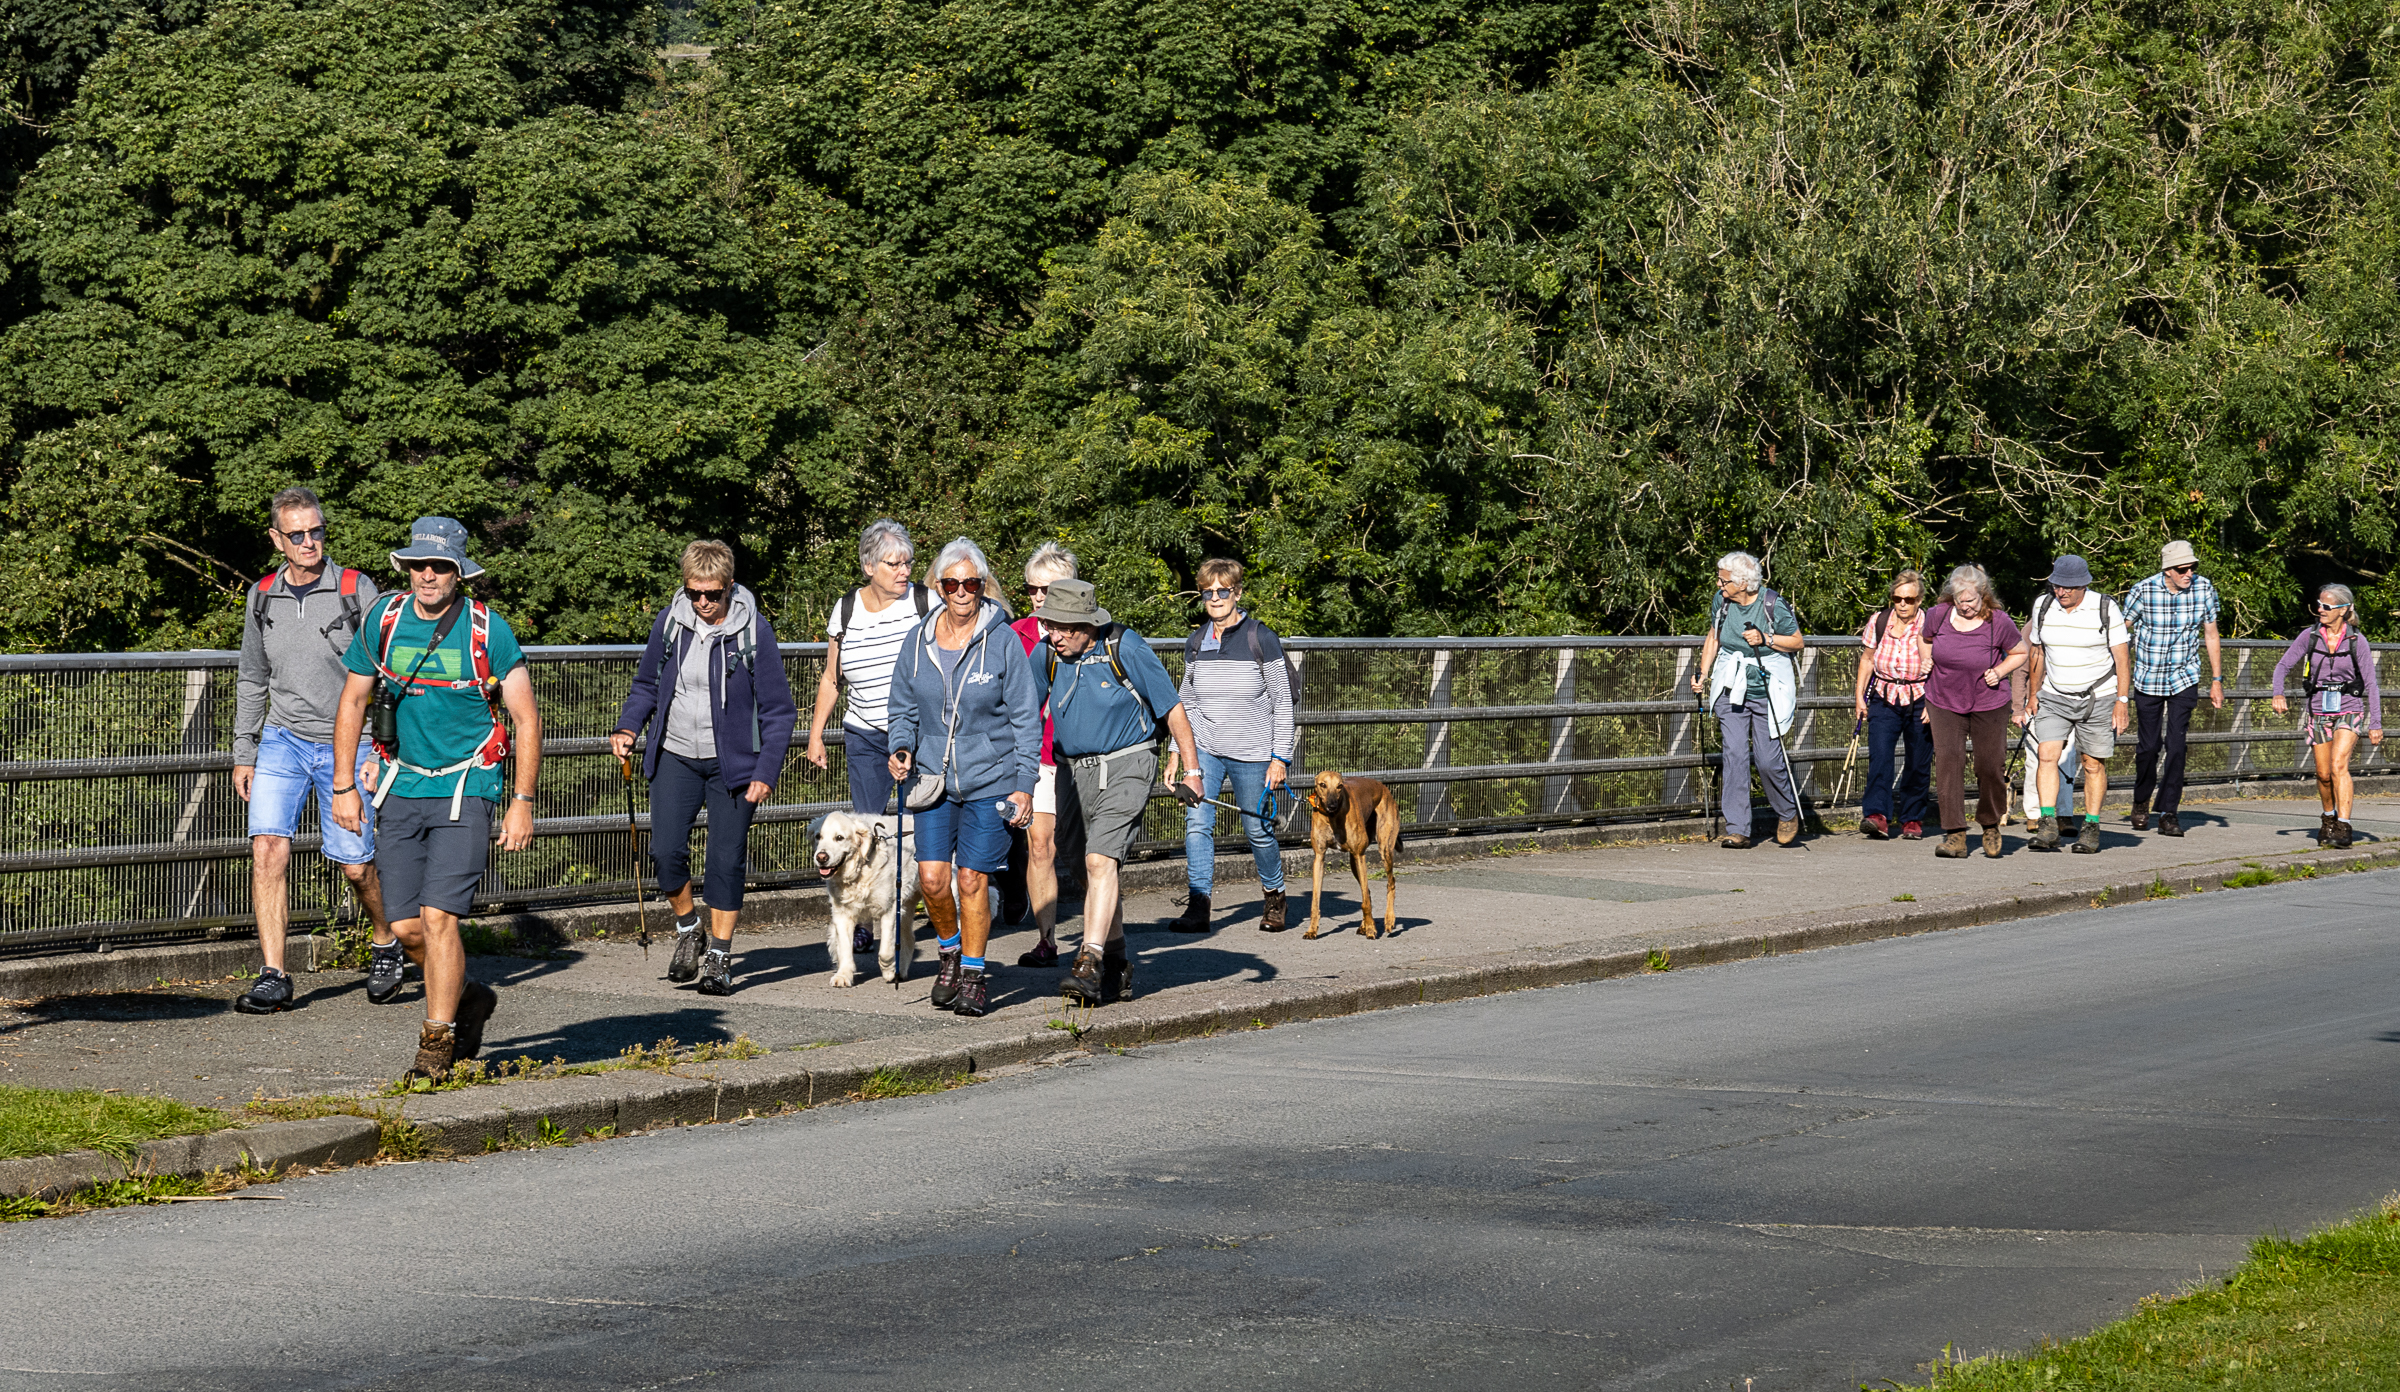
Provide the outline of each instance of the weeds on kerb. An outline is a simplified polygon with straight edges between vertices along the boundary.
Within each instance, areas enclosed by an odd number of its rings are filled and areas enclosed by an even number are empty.
[[[448,1077],[438,1084],[426,1079],[397,1081],[384,1087],[378,1095],[388,1097],[456,1090],[504,1082],[590,1075],[629,1069],[645,1069],[665,1073],[684,1066],[761,1057],[770,1051],[743,1034],[730,1041],[712,1041],[686,1049],[670,1036],[651,1046],[628,1045],[616,1059],[571,1065],[559,1056],[545,1062],[526,1054],[488,1064],[481,1060],[469,1060],[454,1065]]]
[[[278,1171],[251,1166],[246,1159],[237,1170],[214,1170],[201,1177],[138,1175],[97,1183],[55,1201],[26,1196],[0,1197],[0,1222],[26,1221],[47,1217],[61,1217],[100,1209],[171,1202],[180,1199],[218,1196],[254,1185],[275,1182],[283,1177]]]
[[[335,1115],[353,1115],[375,1121],[378,1127],[378,1159],[409,1161],[426,1159],[438,1153],[427,1134],[403,1116],[395,1105],[372,1102],[355,1096],[323,1095],[301,1098],[267,1098],[261,1090],[246,1104],[245,1111],[254,1117],[279,1121],[306,1120]]]

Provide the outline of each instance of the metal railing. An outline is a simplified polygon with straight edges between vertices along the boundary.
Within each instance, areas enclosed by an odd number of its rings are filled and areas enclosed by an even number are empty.
[[[1691,637],[1510,639],[1287,639],[1302,676],[1298,784],[1320,767],[1362,772],[1396,786],[1410,835],[1703,816],[1701,771],[1715,756],[1713,730],[1704,758],[1688,684],[1699,646]],[[252,927],[246,809],[230,785],[235,654],[194,653],[0,657],[0,953],[233,934]],[[605,742],[641,649],[618,646],[527,650],[546,733],[534,846],[493,857],[477,900],[480,911],[623,900],[631,894],[622,786]],[[2264,698],[2280,641],[2227,641],[2228,705],[2194,713],[2189,779],[2197,784],[2290,776],[2306,766],[2292,717],[2272,715]],[[806,824],[849,800],[837,717],[826,771],[806,763],[802,728],[774,797],[761,810],[748,853],[753,886],[773,889],[815,882]],[[1846,750],[1858,640],[1813,637],[1802,657],[1800,715],[1786,742],[1809,798],[1832,796]],[[353,911],[313,832],[295,838],[292,917],[301,926],[341,920]],[[1181,853],[1183,812],[1163,794],[1150,806],[1135,856]],[[781,652],[804,713],[813,700],[825,645],[796,643]],[[1152,640],[1171,671],[1180,676],[1181,640]],[[2112,777],[2129,777],[2130,737],[2112,765]],[[1229,849],[1239,841],[1229,812],[1216,828]],[[1863,752],[1846,794],[1854,800],[1865,777]],[[1305,819],[1295,819],[1284,839],[1305,842]]]

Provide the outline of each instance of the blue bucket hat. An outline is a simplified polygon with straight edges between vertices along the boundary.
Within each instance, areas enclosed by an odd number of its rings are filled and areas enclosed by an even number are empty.
[[[2069,554],[2058,557],[2051,572],[2047,578],[2047,584],[2064,587],[2090,587],[2093,582],[2092,574],[2084,558],[2078,555]]]
[[[395,569],[402,569],[402,562],[410,560],[437,560],[450,562],[457,567],[462,578],[472,578],[483,573],[484,568],[469,559],[464,551],[468,533],[460,522],[446,517],[429,516],[417,518],[411,527],[411,537],[408,544],[391,552],[390,558]]]

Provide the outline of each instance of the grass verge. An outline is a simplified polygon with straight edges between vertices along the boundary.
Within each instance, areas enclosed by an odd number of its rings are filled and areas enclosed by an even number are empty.
[[[2222,882],[2223,888],[2232,889],[2257,887],[2316,878],[2320,872],[2317,866],[2302,864],[2292,864],[2271,870],[2252,862],[2244,862],[2249,868],[2238,874],[2226,877]]]
[[[934,1093],[969,1085],[975,1081],[972,1075],[963,1072],[949,1075],[921,1075],[887,1067],[878,1070],[867,1079],[860,1089],[850,1094],[851,1100],[870,1101]]]
[[[378,1095],[389,1097],[455,1090],[519,1080],[582,1076],[629,1069],[645,1069],[665,1073],[682,1066],[761,1057],[771,1051],[742,1034],[731,1041],[704,1043],[687,1049],[670,1036],[651,1046],[629,1045],[614,1059],[570,1065],[560,1056],[547,1062],[525,1055],[490,1063],[474,1059],[454,1066],[448,1078],[437,1084],[429,1080],[399,1081],[386,1085]]]
[[[0,1086],[0,1159],[13,1159],[93,1149],[130,1164],[139,1143],[172,1136],[200,1134],[239,1125],[239,1117],[162,1097]]]
[[[142,1175],[98,1183],[56,1201],[24,1196],[0,1197],[0,1222],[28,1221],[41,1218],[66,1216],[98,1209],[212,1199],[227,1196],[254,1185],[277,1181],[280,1173],[245,1166],[237,1171],[218,1170],[198,1178]]]
[[[404,1117],[396,1105],[353,1096],[324,1095],[301,1098],[268,1098],[257,1094],[245,1107],[250,1119],[278,1121],[307,1120],[333,1115],[352,1115],[376,1121],[379,1129],[378,1159],[411,1161],[431,1158],[436,1152],[427,1134]]]
[[[2181,1392],[2185,1389],[2309,1389],[2313,1392],[2361,1392],[2400,1385],[2400,1193],[2374,1211],[2298,1240],[2271,1236],[2254,1243],[2249,1259],[2224,1279],[2173,1297],[2151,1296],[2135,1314],[2080,1339],[2047,1343],[2033,1352],[1935,1363],[1927,1387],[1942,1392],[2101,1392]]]

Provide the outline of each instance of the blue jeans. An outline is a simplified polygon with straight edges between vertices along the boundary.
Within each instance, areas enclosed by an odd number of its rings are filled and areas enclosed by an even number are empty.
[[[1203,750],[1198,756],[1205,795],[1224,796],[1218,791],[1230,780],[1233,790],[1227,800],[1244,809],[1257,809],[1264,792],[1267,761],[1239,761],[1219,758]],[[1187,883],[1192,890],[1205,894],[1213,892],[1215,829],[1219,808],[1204,803],[1186,809]],[[1251,848],[1262,891],[1283,889],[1282,851],[1271,825],[1249,816],[1237,816]]]
[[[887,760],[889,755],[888,736],[884,730],[865,730],[844,724],[844,751],[852,808],[858,814],[871,816],[885,813],[895,781],[890,774]]]
[[[1923,719],[1925,708],[1922,699],[1904,706],[1894,706],[1872,689],[1867,696],[1869,765],[1861,807],[1862,815],[1880,814],[1893,824],[1929,821],[1931,809],[1929,787],[1933,759],[1931,726]],[[1905,751],[1905,765],[1899,774],[1895,804],[1895,742]]]
[[[324,812],[331,800],[333,784],[333,746],[306,741],[281,726],[267,725],[261,732],[248,808],[248,835],[290,838],[297,834],[300,814],[312,791],[316,794],[324,857],[338,863],[358,866],[375,860],[373,794],[362,788],[362,822],[360,832],[348,832]],[[363,763],[372,756],[371,747],[362,739],[358,762]],[[380,776],[392,777],[388,765]]]

